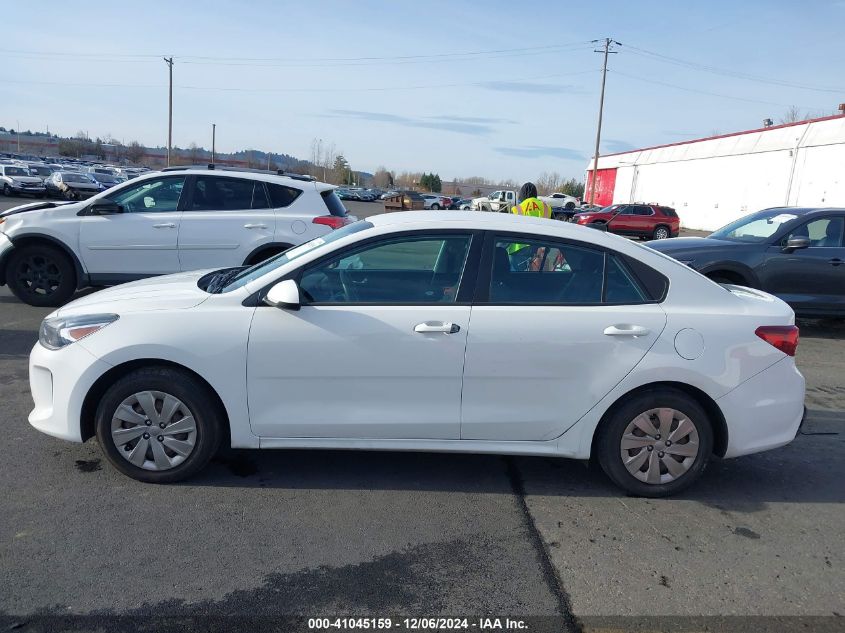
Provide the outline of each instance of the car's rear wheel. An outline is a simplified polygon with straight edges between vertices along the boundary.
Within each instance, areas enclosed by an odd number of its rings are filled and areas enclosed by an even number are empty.
[[[77,280],[73,263],[67,255],[57,248],[46,245],[30,245],[12,251],[6,271],[7,283],[15,296],[30,305],[42,307],[55,307],[63,304],[72,296],[76,289]]]
[[[436,203],[433,203],[430,208],[433,210],[440,210],[440,205]]]
[[[565,208],[566,210],[570,210],[570,211],[575,209],[575,204],[571,201],[566,203]]]
[[[11,189],[8,183],[7,183],[3,185],[3,192],[4,196],[11,196]]]
[[[136,370],[121,378],[106,391],[96,412],[96,432],[98,440],[111,464],[122,473],[137,480],[152,483],[171,483],[191,477],[204,467],[216,452],[221,441],[223,419],[213,395],[205,384],[189,373],[168,367],[150,367]]]
[[[647,497],[661,497],[677,493],[694,483],[702,474],[712,453],[713,431],[708,415],[697,401],[681,391],[667,388],[643,393],[635,396],[611,413],[603,422],[598,431],[596,446],[597,457],[602,468],[614,483],[631,494]]]
[[[671,236],[668,228],[664,226],[659,226],[654,229],[653,235],[653,239],[658,240],[667,239]]]

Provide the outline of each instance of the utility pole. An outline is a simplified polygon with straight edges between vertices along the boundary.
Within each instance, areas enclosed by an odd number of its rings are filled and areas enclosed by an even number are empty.
[[[167,166],[171,166],[172,131],[173,86],[173,56],[169,58],[165,57],[163,58],[169,68],[169,101],[168,124],[168,134],[167,157]]]
[[[603,66],[598,119],[593,168],[590,189],[589,201],[590,205],[594,205],[596,183],[600,145],[604,98],[608,60],[609,54],[614,54],[618,51],[609,50],[613,44],[620,45],[620,43],[609,38],[605,38],[603,50],[594,50],[594,52],[603,52]],[[592,42],[597,43],[599,39]]]
[[[212,144],[211,163],[213,164],[215,163],[216,143],[216,123],[212,123]]]
[[[16,124],[17,144],[17,151],[19,154],[21,150],[20,143],[20,125],[19,120],[16,120]]]

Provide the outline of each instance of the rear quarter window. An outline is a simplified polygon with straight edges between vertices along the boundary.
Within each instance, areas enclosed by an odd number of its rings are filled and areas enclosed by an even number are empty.
[[[667,207],[659,207],[659,208],[663,215],[668,217],[677,218],[678,216],[675,210],[671,208]]]
[[[294,188],[272,183],[265,183],[267,187],[267,191],[270,199],[271,208],[281,208],[286,207],[293,203],[299,196],[302,192],[301,190]]]

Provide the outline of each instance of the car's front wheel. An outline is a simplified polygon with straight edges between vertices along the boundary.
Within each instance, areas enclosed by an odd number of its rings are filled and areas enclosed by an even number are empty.
[[[430,208],[433,210],[440,210],[440,205],[436,203],[433,203]]]
[[[4,196],[11,196],[11,189],[8,183],[7,183],[3,185],[3,192]]]
[[[41,307],[55,307],[63,304],[72,296],[76,289],[77,280],[73,263],[67,255],[57,248],[41,244],[23,246],[12,251],[6,271],[7,282],[11,291],[21,300],[31,305]]]
[[[702,474],[712,453],[713,443],[713,431],[708,415],[697,401],[681,391],[667,388],[642,393],[633,397],[615,410],[603,422],[599,429],[596,444],[597,458],[602,468],[612,481],[627,492],[643,497],[663,497],[679,492],[694,483]]]
[[[217,403],[207,386],[190,373],[169,367],[149,367],[135,370],[117,381],[104,394],[96,413],[96,432],[98,440],[108,459],[116,469],[128,476],[141,481],[153,483],[171,483],[191,477],[204,467],[216,452],[221,440],[223,419]]]

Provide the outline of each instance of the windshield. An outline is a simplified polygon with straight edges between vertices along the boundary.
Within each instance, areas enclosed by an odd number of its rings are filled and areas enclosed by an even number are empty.
[[[712,233],[707,237],[711,238],[750,243],[760,243],[770,239],[785,224],[797,219],[798,215],[791,213],[789,209],[769,209],[739,219]]]
[[[221,291],[228,292],[237,289],[279,267],[286,264],[307,253],[350,235],[373,227],[372,223],[365,221],[358,221],[288,250],[242,271],[229,282]]]
[[[5,167],[5,174],[8,176],[30,176],[29,172],[26,169],[18,167]]]

